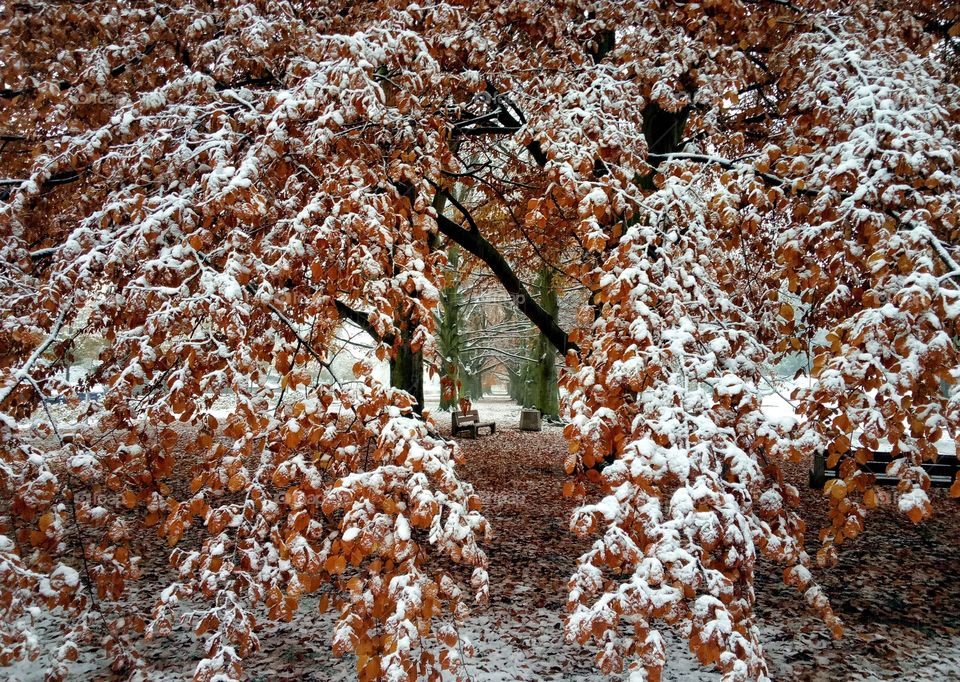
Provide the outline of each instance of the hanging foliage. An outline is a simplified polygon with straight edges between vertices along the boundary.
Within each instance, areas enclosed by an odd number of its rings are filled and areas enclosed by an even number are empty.
[[[959,426],[958,366],[960,162],[960,101],[955,64],[957,8],[942,1],[723,0],[693,4],[644,1],[368,3],[27,1],[4,4],[0,70],[0,491],[0,663],[38,656],[34,610],[64,608],[76,616],[54,655],[43,651],[51,678],[66,678],[79,642],[96,632],[118,672],[139,667],[136,638],[162,636],[183,618],[206,645],[195,679],[241,679],[243,659],[258,647],[256,613],[291,620],[307,594],[322,594],[339,611],[332,650],[356,653],[360,679],[466,678],[459,623],[489,592],[482,540],[488,529],[471,486],[456,476],[457,449],[414,413],[414,397],[375,378],[374,359],[391,360],[414,380],[420,356],[437,365],[436,314],[449,242],[481,264],[562,358],[569,495],[584,496],[591,478],[603,492],[577,508],[570,526],[597,541],[571,570],[566,637],[596,646],[599,668],[656,680],[668,654],[661,631],[676,628],[704,664],[717,666],[728,680],[763,679],[768,673],[753,610],[757,557],[768,556],[833,630],[842,629],[808,567],[833,564],[839,548],[863,530],[873,498],[871,479],[850,463],[824,495],[831,519],[814,559],[780,465],[825,449],[833,463],[847,450],[866,458],[882,439],[892,444],[899,506],[915,522],[931,513],[923,467]],[[178,578],[156,595],[145,617],[125,619],[114,606],[141,572],[134,537],[147,531],[165,537]],[[766,370],[787,354],[813,345],[815,384],[794,394],[797,419],[771,419],[759,405]],[[106,388],[66,429],[44,399],[79,397],[64,368],[77,337],[104,343],[88,382]],[[583,289],[583,307],[566,324],[522,282],[547,264]],[[337,329],[347,319],[372,331],[375,347],[354,369],[357,380],[326,379]]]

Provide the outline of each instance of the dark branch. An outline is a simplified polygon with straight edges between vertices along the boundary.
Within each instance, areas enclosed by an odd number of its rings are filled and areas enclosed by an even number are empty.
[[[279,83],[276,77],[271,75],[264,77],[250,77],[231,83],[217,81],[214,86],[214,89],[219,92],[234,89],[253,86],[257,87],[264,86],[278,86]]]
[[[509,127],[503,126],[478,126],[469,128],[456,128],[457,135],[467,136],[482,135],[511,135],[520,130],[520,126],[513,126]]]
[[[479,229],[471,213],[457,200],[453,194],[446,189],[444,189],[428,179],[428,181],[435,190],[447,200],[449,200],[453,205],[464,217],[474,232],[479,232]],[[438,210],[438,214],[443,212]]]
[[[521,111],[507,96],[499,93],[490,81],[487,81],[487,92],[496,108],[489,113],[454,123],[454,134],[462,136],[485,135],[511,135],[519,131],[527,123]],[[548,160],[539,142],[535,140],[524,146],[539,166],[544,166]],[[497,121],[500,126],[482,125],[474,125],[478,123],[487,123]]]
[[[79,170],[66,170],[54,174],[42,183],[41,187],[46,188],[58,185],[66,184],[78,180],[81,175]],[[19,178],[12,178],[10,179],[0,179],[0,186],[16,186],[28,181],[25,179]]]
[[[335,304],[340,318],[350,321],[361,329],[377,341],[382,341],[392,346],[396,338],[390,333],[384,336],[378,333],[374,326],[370,323],[368,315],[352,308],[339,300],[335,300]]]
[[[530,294],[500,252],[481,235],[479,231],[465,229],[455,222],[440,213],[436,219],[440,232],[481,260],[487,265],[513,300],[519,310],[531,321],[557,350],[564,355],[570,350],[580,353],[580,349],[577,344],[569,340],[568,335],[557,323],[554,317],[545,311]]]

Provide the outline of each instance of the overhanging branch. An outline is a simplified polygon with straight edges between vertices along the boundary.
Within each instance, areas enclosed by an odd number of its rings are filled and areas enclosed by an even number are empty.
[[[780,188],[800,196],[818,197],[824,188],[798,186],[795,181],[766,172],[761,171],[749,165],[733,160],[709,155],[685,153],[675,153],[671,154],[649,154],[647,158],[659,164],[664,161],[677,160],[716,165],[727,170],[735,170],[749,173],[762,180],[767,186]],[[943,276],[960,284],[960,267],[947,251],[937,236],[930,232],[929,237],[930,247],[941,261],[948,269],[948,273]],[[870,208],[891,218],[901,225],[911,226],[911,222],[893,210],[874,206],[864,202]],[[849,199],[853,197],[852,193],[833,190],[840,199]]]
[[[580,347],[569,339],[568,334],[557,324],[556,320],[539,305],[520,280],[500,252],[477,231],[465,229],[455,222],[440,213],[437,218],[438,227],[441,233],[458,244],[485,263],[495,275],[520,311],[531,321],[557,350],[564,355],[570,350],[580,353]]]
[[[335,300],[335,304],[340,318],[350,321],[378,342],[382,341],[389,345],[393,345],[395,338],[393,334],[382,335],[378,333],[374,326],[370,323],[368,315],[352,308],[339,300]]]

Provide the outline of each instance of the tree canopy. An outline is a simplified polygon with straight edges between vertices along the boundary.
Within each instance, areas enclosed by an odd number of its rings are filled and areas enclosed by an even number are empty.
[[[960,311],[960,102],[957,7],[948,1],[815,0],[406,2],[53,2],[27,0],[3,4],[0,49],[0,488],[0,664],[39,654],[28,616],[34,606],[73,609],[78,619],[51,663],[51,676],[65,676],[83,632],[99,627],[118,670],[135,665],[137,633],[161,637],[182,615],[207,645],[195,679],[238,679],[243,658],[257,645],[255,611],[289,620],[307,593],[331,594],[341,614],[333,636],[334,652],[356,652],[360,678],[398,680],[462,672],[466,644],[453,624],[489,593],[482,540],[489,529],[471,486],[456,476],[457,448],[413,412],[414,394],[376,379],[373,361],[412,352],[437,366],[434,319],[449,244],[487,269],[567,362],[562,375],[569,494],[584,497],[570,527],[597,540],[571,571],[566,637],[595,646],[599,668],[656,680],[666,658],[662,628],[679,630],[705,665],[717,665],[729,681],[766,678],[762,643],[753,618],[755,565],[760,554],[784,565],[784,577],[838,634],[842,627],[808,567],[833,563],[838,547],[861,532],[875,498],[871,479],[849,461],[824,497],[832,521],[814,557],[780,465],[825,449],[834,461],[850,449],[863,459],[883,441],[892,445],[900,508],[916,522],[931,512],[923,463],[956,434],[960,412],[957,322]],[[167,538],[180,579],[157,595],[149,618],[130,623],[109,610],[141,566],[131,540],[147,526]],[[45,400],[81,389],[62,373],[74,343],[89,336],[107,341],[87,382],[109,387],[70,432],[59,427]],[[774,365],[796,351],[812,352],[816,382],[792,395],[798,418],[774,419],[761,410],[760,395]],[[355,368],[360,379],[322,379],[336,331],[345,320],[371,331],[377,348]],[[584,290],[573,326],[565,326],[523,285],[544,268]],[[210,406],[225,393],[236,397],[227,417],[216,418]],[[188,469],[189,490],[170,483]]]

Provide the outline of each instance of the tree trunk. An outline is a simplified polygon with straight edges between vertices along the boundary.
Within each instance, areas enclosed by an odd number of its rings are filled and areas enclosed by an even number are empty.
[[[523,380],[525,364],[520,364],[515,367],[509,365],[505,365],[509,377],[508,386],[508,394],[516,403],[523,404],[524,398],[523,392],[524,388]]]
[[[462,384],[462,393],[473,400],[477,400],[481,399],[483,394],[482,389],[482,370],[475,371],[469,371],[465,367],[461,376]]]
[[[439,408],[445,411],[456,409],[461,391],[461,317],[459,284],[456,274],[456,269],[459,263],[459,248],[455,245],[450,245],[448,252],[448,261],[451,268],[444,276],[448,278],[441,292],[440,301],[441,307],[437,325],[438,329],[437,338],[438,349],[441,356],[441,394]]]
[[[406,326],[403,326],[401,336],[401,342],[396,356],[390,361],[391,386],[401,389],[412,395],[415,401],[413,408],[417,414],[422,414],[424,404],[423,383],[423,359],[422,352],[413,352],[410,343],[410,333]]]
[[[529,407],[536,407],[544,417],[557,418],[559,414],[558,374],[556,360],[556,351],[550,341],[541,332],[534,343],[533,352],[534,362],[527,363],[522,379],[524,384],[522,405]],[[545,267],[539,273],[537,284],[539,291],[539,304],[546,313],[555,319],[558,312],[558,299],[553,283],[553,271]]]
[[[649,154],[657,156],[675,153],[681,150],[681,144],[686,123],[690,109],[686,107],[676,112],[669,112],[662,109],[657,104],[649,104],[642,112],[644,127],[644,136],[646,140]],[[655,172],[641,178],[640,185],[645,189],[652,190],[656,189],[653,181]],[[654,163],[654,168],[660,164]]]

